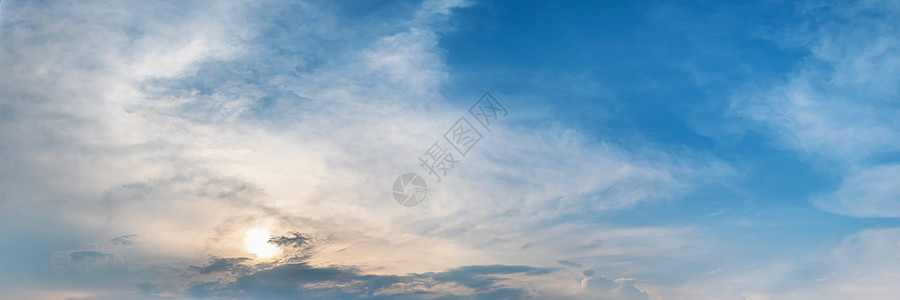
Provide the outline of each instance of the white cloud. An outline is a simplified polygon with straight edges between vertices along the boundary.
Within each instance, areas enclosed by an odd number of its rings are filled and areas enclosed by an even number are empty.
[[[900,41],[895,34],[899,29],[900,9],[890,1],[867,1],[853,2],[825,1],[800,5],[810,23],[798,30],[787,29],[775,38],[781,43],[804,48],[810,55],[784,83],[745,91],[732,101],[732,111],[755,121],[766,131],[771,132],[781,145],[797,151],[814,162],[822,169],[845,176],[844,185],[832,195],[820,197],[817,204],[833,212],[855,216],[881,217],[896,216],[896,207],[887,199],[896,198],[897,193],[886,185],[877,185],[875,177],[891,175],[884,173],[893,168],[884,161],[900,152],[900,141],[897,137],[900,130],[900,107],[897,100],[900,95],[900,88],[895,84],[900,78]]]
[[[900,228],[866,230],[845,238],[842,243],[824,255],[819,255],[811,262],[823,269],[815,279],[794,284],[793,288],[787,292],[746,292],[747,299],[769,300],[792,299],[893,299],[900,293],[900,289],[894,283],[900,280],[900,266]]]
[[[0,189],[3,212],[54,218],[84,234],[84,246],[131,234],[140,237],[132,247],[115,248],[126,271],[98,274],[85,290],[109,288],[103,280],[144,282],[149,277],[183,279],[178,270],[212,255],[229,258],[248,254],[240,243],[247,228],[262,228],[278,234],[294,230],[309,232],[323,242],[310,263],[355,265],[367,271],[385,273],[426,272],[473,264],[550,264],[567,256],[565,244],[575,245],[573,255],[588,256],[631,254],[653,256],[685,245],[690,229],[595,227],[564,219],[567,213],[604,212],[631,208],[642,202],[675,200],[711,175],[728,175],[728,167],[702,155],[667,155],[660,149],[629,150],[589,139],[564,128],[515,129],[499,127],[443,183],[433,186],[433,197],[413,210],[397,206],[388,193],[393,178],[408,169],[418,171],[417,157],[464,112],[436,92],[449,75],[436,47],[438,36],[423,19],[444,17],[457,3],[426,2],[413,22],[393,21],[409,29],[398,32],[362,32],[371,36],[357,37],[310,5],[298,4],[280,26],[253,19],[255,12],[266,16],[266,6],[196,3],[130,7],[107,2],[51,3],[50,7],[29,3],[5,6],[0,91],[4,120],[0,137],[4,142]],[[297,25],[287,37],[309,61],[275,57],[275,63],[256,56],[267,53],[263,28]],[[255,114],[271,100],[282,114]],[[632,280],[618,282],[619,293],[635,293]],[[515,115],[515,105],[507,95],[497,95]],[[82,264],[92,269],[108,265],[89,262]],[[522,250],[520,255],[506,255],[509,248]],[[323,27],[306,24],[306,20],[322,21]],[[542,222],[573,223],[545,227]],[[52,289],[53,282],[35,285]],[[169,283],[175,291],[185,286]],[[54,230],[35,225],[34,230]],[[355,38],[372,42],[357,44]]]
[[[817,204],[826,210],[836,213],[860,217],[900,217],[900,186],[896,183],[900,175],[900,164],[886,164],[865,168],[846,177],[838,189],[833,193],[816,200]]]

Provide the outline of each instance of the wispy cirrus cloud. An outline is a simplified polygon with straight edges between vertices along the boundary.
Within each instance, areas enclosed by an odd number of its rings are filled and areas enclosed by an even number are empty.
[[[900,51],[900,40],[896,35],[900,13],[896,4],[890,1],[855,1],[851,2],[814,1],[800,4],[800,12],[809,19],[802,27],[786,29],[773,37],[788,47],[799,47],[810,53],[795,72],[780,84],[751,89],[735,97],[732,103],[732,112],[758,122],[761,129],[772,134],[780,145],[797,151],[812,160],[823,170],[839,174],[844,177],[844,183],[832,193],[816,198],[815,202],[824,209],[835,213],[863,217],[892,217],[897,215],[893,202],[900,197],[891,187],[896,174],[893,162],[900,150],[896,135],[900,128],[900,122],[896,117],[900,111],[897,100],[900,90],[892,83],[900,79]]]
[[[527,117],[516,117],[516,95],[497,93],[512,115],[444,183],[433,185],[430,200],[413,210],[398,207],[388,194],[391,180],[405,170],[420,170],[416,158],[467,108],[468,99],[445,99],[438,91],[451,75],[437,46],[447,19],[467,2],[426,1],[412,10],[362,25],[347,21],[325,3],[257,3],[165,2],[137,7],[101,2],[4,4],[0,61],[2,128],[0,199],[6,221],[35,217],[58,220],[49,226],[30,222],[22,229],[42,236],[62,226],[80,234],[63,245],[47,245],[66,264],[91,274],[74,291],[57,285],[77,276],[64,272],[45,281],[41,269],[21,276],[0,274],[7,283],[0,296],[45,289],[37,298],[77,297],[81,299],[187,297],[295,296],[307,291],[323,297],[525,297],[647,299],[638,279],[624,276],[625,271],[588,272],[615,256],[617,265],[639,264],[643,257],[664,257],[689,245],[698,236],[691,227],[627,226],[596,222],[594,215],[624,210],[646,203],[672,202],[714,178],[731,176],[730,166],[710,156],[687,151],[671,152],[652,146],[627,148],[590,137],[561,123],[548,127],[531,125]],[[246,229],[268,228],[290,259],[279,261],[250,257],[241,241]],[[3,253],[20,253],[27,245],[4,245]],[[47,257],[20,255],[30,264],[46,263]],[[558,260],[573,262],[557,271]],[[94,244],[117,246],[93,249]]]

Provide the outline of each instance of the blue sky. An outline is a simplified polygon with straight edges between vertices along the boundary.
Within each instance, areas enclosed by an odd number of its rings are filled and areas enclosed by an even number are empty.
[[[159,1],[153,3],[5,1],[0,8],[0,299],[37,299],[896,299],[900,277],[900,100],[900,4],[892,1],[647,1],[636,3],[605,1],[270,1],[251,2]],[[487,91],[508,110],[439,183],[419,165],[419,158],[463,116],[482,128],[467,111]],[[403,207],[393,200],[391,188],[398,175],[415,171],[428,181],[428,196],[419,206]]]

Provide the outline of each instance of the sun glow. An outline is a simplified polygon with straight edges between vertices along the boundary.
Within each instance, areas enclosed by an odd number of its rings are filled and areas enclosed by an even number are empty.
[[[259,258],[269,258],[274,256],[278,253],[278,249],[275,245],[268,243],[271,236],[267,230],[263,229],[251,229],[246,232],[245,235],[244,241],[247,251],[255,255]]]

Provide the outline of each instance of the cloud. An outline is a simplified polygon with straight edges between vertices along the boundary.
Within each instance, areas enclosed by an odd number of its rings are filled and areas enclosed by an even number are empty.
[[[133,238],[137,237],[137,235],[131,234],[127,235],[125,235],[116,237],[112,239],[109,241],[115,245],[122,246],[129,246],[133,244]]]
[[[581,264],[576,263],[574,262],[563,260],[559,260],[558,263],[565,266],[574,267],[581,267]]]
[[[309,238],[305,237],[300,233],[296,232],[288,232],[288,235],[282,236],[272,237],[269,242],[280,246],[289,247],[293,247],[297,248],[307,246],[309,245]]]
[[[773,135],[779,145],[796,151],[816,164],[819,168],[845,177],[843,185],[833,193],[816,199],[818,205],[831,212],[860,217],[896,217],[896,208],[889,199],[895,198],[897,192],[886,185],[879,184],[895,171],[890,158],[900,153],[900,143],[896,136],[900,129],[900,109],[897,105],[900,91],[895,83],[900,79],[900,41],[895,34],[899,29],[900,9],[891,1],[813,1],[798,5],[808,23],[803,26],[786,29],[772,38],[788,47],[797,47],[807,52],[808,56],[783,83],[750,89],[737,94],[732,103],[732,112],[758,122],[758,128]]]
[[[55,266],[69,268],[83,272],[87,272],[105,267],[114,264],[119,263],[123,260],[121,258],[113,254],[89,250],[78,250],[66,252],[58,253],[53,257],[53,263],[57,265]]]
[[[583,279],[582,283],[585,289],[577,294],[576,299],[587,299],[632,300],[647,300],[651,299],[649,295],[634,286],[635,279],[631,278],[620,278],[611,281],[600,277],[591,277]]]
[[[450,78],[438,44],[443,20],[467,3],[428,1],[411,13],[363,25],[347,22],[318,4],[271,1],[262,3],[164,2],[134,7],[103,2],[4,4],[2,41],[0,45],[0,130],[0,198],[3,216],[12,213],[53,219],[82,234],[72,244],[84,245],[114,243],[116,253],[52,248],[60,265],[87,271],[122,264],[115,272],[86,279],[82,287],[90,297],[124,293],[144,282],[158,288],[136,290],[177,297],[182,290],[199,297],[233,296],[246,291],[264,297],[302,291],[325,297],[338,293],[379,296],[370,286],[390,295],[470,295],[474,297],[532,297],[545,287],[526,288],[534,278],[551,278],[538,267],[572,258],[630,254],[641,257],[661,255],[687,245],[693,234],[689,228],[597,226],[591,214],[629,209],[646,202],[674,201],[714,177],[729,176],[730,168],[712,157],[691,153],[674,153],[653,147],[626,148],[596,139],[564,126],[536,127],[518,116],[514,95],[495,94],[510,110],[510,115],[444,183],[432,186],[433,195],[423,205],[409,210],[396,205],[390,197],[390,181],[401,172],[420,169],[416,158],[468,108],[483,91],[471,91],[472,99],[445,99],[438,91]],[[241,238],[248,229],[265,228],[280,236],[269,241],[286,249],[293,261],[263,262],[246,260]],[[546,288],[570,297],[584,275],[576,271],[571,280],[546,280]],[[610,295],[632,295],[633,280],[617,282],[596,278],[588,286],[621,290]],[[32,283],[47,290],[71,277]],[[36,235],[48,235],[56,229],[35,227]],[[131,234],[108,239],[125,231],[141,238],[132,245]],[[186,288],[188,281],[214,278]],[[317,255],[304,256],[313,244]]]
[[[65,300],[151,300],[174,299],[179,299],[179,298],[175,298],[163,296],[159,296],[136,294],[117,294],[113,295],[96,296],[78,297],[71,297],[63,299]],[[182,299],[188,299],[186,298],[180,298]]]
[[[896,183],[900,175],[900,164],[884,164],[865,168],[847,176],[835,192],[817,199],[815,203],[822,208],[835,213],[859,217],[900,217],[900,187]]]
[[[607,280],[590,269],[581,273],[564,271],[557,268],[545,268],[517,265],[476,265],[464,266],[437,272],[398,274],[373,274],[351,266],[342,265],[314,266],[309,263],[314,254],[310,252],[300,256],[293,256],[288,252],[284,252],[273,262],[255,262],[246,258],[227,258],[211,257],[204,266],[190,266],[185,272],[204,276],[188,276],[193,283],[185,288],[185,293],[195,298],[238,299],[280,299],[296,297],[307,299],[354,299],[358,298],[397,299],[445,298],[476,299],[516,298],[595,299],[648,299],[648,295],[634,287],[634,279]],[[295,239],[303,234],[292,232],[285,236],[275,237],[271,240],[303,240],[298,244],[278,244],[283,246],[300,247],[309,251],[315,249],[308,238]],[[579,282],[580,276],[588,276]]]
[[[789,291],[776,292],[770,291],[746,292],[747,299],[773,300],[790,299],[848,299],[853,298],[876,299],[893,299],[900,291],[892,282],[896,282],[900,277],[897,255],[900,250],[900,229],[896,228],[865,230],[859,233],[848,236],[838,245],[826,253],[813,253],[811,263],[819,267],[811,271],[815,275],[809,280],[793,283]],[[786,274],[771,272],[769,276],[782,277]]]
[[[850,299],[893,299],[900,290],[893,284],[900,276],[898,254],[900,250],[900,228],[866,229],[846,236],[833,242],[823,242],[822,246],[803,250],[796,253],[782,253],[769,259],[755,260],[750,264],[740,261],[718,263],[701,273],[677,285],[662,285],[648,281],[634,283],[639,290],[666,299],[709,299],[750,300],[822,299],[827,300]],[[731,260],[734,256],[729,255],[724,259]]]
[[[207,274],[216,272],[229,271],[234,270],[232,269],[241,265],[239,264],[250,259],[248,258],[225,258],[211,257],[209,260],[207,265],[201,267],[195,266],[190,266],[189,270],[194,271],[201,274]]]
[[[522,277],[534,277],[559,276],[554,269],[503,265],[466,266],[439,272],[399,275],[367,275],[354,268],[338,267],[314,267],[304,263],[282,265],[243,276],[230,283],[211,282],[199,283],[188,289],[188,294],[197,298],[249,299],[280,299],[301,297],[305,299],[443,299],[538,299],[543,298],[566,299],[649,299],[648,295],[635,288],[632,279],[607,280],[601,277],[585,279],[582,283],[583,289],[575,293],[568,294],[548,289],[539,290],[522,284]]]

